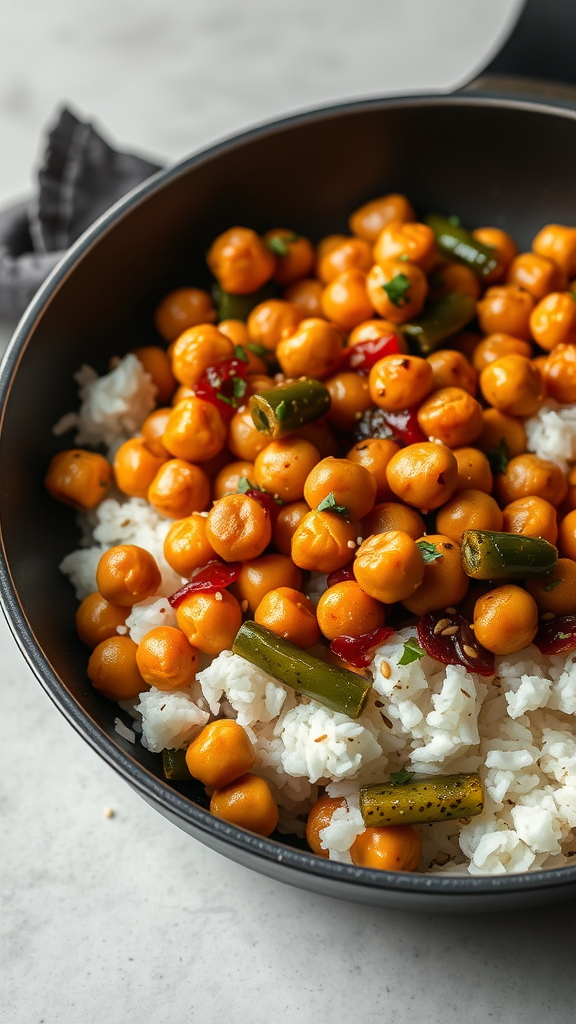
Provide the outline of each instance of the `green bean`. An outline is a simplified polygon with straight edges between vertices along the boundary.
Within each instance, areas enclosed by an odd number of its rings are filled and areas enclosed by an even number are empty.
[[[402,331],[410,346],[415,353],[425,357],[440,347],[445,340],[464,328],[474,317],[476,313],[476,302],[471,296],[461,292],[451,292],[427,308],[419,318],[402,325]]]
[[[532,579],[549,575],[555,567],[558,555],[557,550],[553,545],[544,539],[510,533],[478,530],[465,530],[462,537],[461,550],[461,559],[463,571],[470,577],[480,580],[492,580],[504,578],[515,579]]]
[[[457,218],[447,218],[437,214],[430,214],[425,217],[425,222],[434,232],[439,250],[444,256],[470,267],[479,277],[484,277],[490,274],[497,266],[497,257],[494,249],[481,243],[475,239],[471,233],[457,222]]]
[[[212,286],[212,293],[218,316],[218,320],[237,319],[245,322],[254,307],[276,295],[276,289],[271,285],[267,285],[256,292],[245,295],[233,295],[223,290],[217,282]]]
[[[185,757],[186,751],[182,749],[165,749],[162,751],[163,765],[163,769],[166,779],[173,780],[190,780],[191,776],[186,763]]]
[[[292,433],[301,427],[322,417],[329,411],[331,401],[328,389],[319,380],[305,379],[250,396],[249,406],[253,421],[257,429],[266,436],[272,439],[276,439]]]
[[[400,783],[385,783],[362,787],[360,791],[360,808],[365,826],[380,826],[434,822],[471,817],[480,814],[484,807],[484,796],[479,773],[460,773],[451,775],[416,778]]]

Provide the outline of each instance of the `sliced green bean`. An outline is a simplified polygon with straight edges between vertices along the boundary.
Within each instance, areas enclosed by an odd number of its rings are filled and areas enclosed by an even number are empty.
[[[445,340],[464,328],[476,316],[476,302],[471,296],[461,292],[451,292],[435,303],[431,304],[418,319],[402,324],[402,331],[410,346],[415,353],[425,357],[440,347]]]
[[[186,751],[183,749],[164,749],[162,752],[164,774],[167,780],[190,780],[191,776],[186,763],[185,757]]]
[[[434,232],[439,250],[444,256],[468,266],[480,277],[488,276],[497,266],[498,262],[494,248],[483,244],[476,240],[468,230],[456,222],[457,218],[447,218],[441,215],[432,213],[425,217],[425,222]]]
[[[503,532],[475,530],[465,530],[462,537],[461,550],[461,559],[463,571],[470,577],[480,580],[489,580],[505,578],[514,579],[532,579],[549,575],[556,565],[558,556],[557,549],[545,539]]]
[[[223,290],[217,282],[212,286],[212,293],[219,320],[233,319],[246,321],[251,311],[260,303],[274,297],[277,293],[273,285],[267,285],[256,292],[245,295],[233,295]]]
[[[253,421],[257,429],[266,436],[272,439],[283,437],[322,417],[329,411],[331,402],[330,395],[324,384],[319,381],[311,379],[304,379],[251,396],[249,406]]]
[[[484,808],[484,795],[479,773],[460,773],[451,775],[416,778],[400,783],[383,783],[360,788],[360,808],[365,826],[379,826],[426,823],[465,818],[480,814]]]

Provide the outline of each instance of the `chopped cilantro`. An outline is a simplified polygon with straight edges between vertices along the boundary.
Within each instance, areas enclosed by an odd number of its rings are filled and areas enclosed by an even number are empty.
[[[409,300],[407,293],[410,287],[410,280],[405,274],[401,273],[395,275],[391,281],[381,286],[386,293],[389,299],[395,306],[400,307],[406,305]]]
[[[562,582],[562,579],[556,578],[549,583],[543,588],[544,592],[549,592],[551,591]]]
[[[235,345],[234,348],[235,358],[242,362],[248,364],[249,360],[244,348],[240,345]]]
[[[442,553],[438,551],[436,547],[433,543],[423,540],[417,542],[417,546],[420,550],[425,564],[428,564],[438,559],[443,557]]]
[[[488,450],[487,455],[492,471],[497,474],[501,474],[505,472],[509,461],[509,450],[504,438],[501,438],[500,444],[498,448],[493,448]]]
[[[337,513],[342,515],[348,517],[350,513],[348,508],[342,505],[338,505],[334,496],[334,492],[330,492],[318,506],[317,511],[325,511]]]
[[[269,354],[267,349],[263,346],[259,344],[250,342],[248,345],[248,349],[254,354],[261,357],[265,357]]]
[[[449,224],[454,227],[458,227],[461,226],[461,218],[456,215],[452,215],[447,218]]]
[[[244,477],[240,477],[237,488],[237,493],[246,493],[251,490],[255,489],[254,485],[250,482],[248,478]]]
[[[569,633],[559,632],[560,633],[556,634],[556,639],[571,639],[573,634]]]
[[[297,240],[299,237],[295,232],[288,235],[277,235],[267,240],[266,244],[270,251],[279,256],[286,256],[290,253],[289,244]]]
[[[402,656],[399,660],[398,664],[404,666],[421,659],[425,655],[425,651],[420,646],[415,638],[410,638],[404,642],[404,652]]]
[[[285,401],[283,399],[278,405],[275,411],[278,422],[282,422],[285,418],[288,413],[288,408]]]
[[[232,400],[226,396],[221,392],[217,392],[216,397],[221,401],[229,405],[234,406],[234,404]]]
[[[237,377],[232,378],[233,382],[233,393],[234,399],[241,399],[244,395],[246,391],[247,387],[247,382],[243,378]]]
[[[409,255],[405,253],[396,257],[397,261],[409,261]]]
[[[390,782],[394,784],[401,784],[410,781],[414,777],[415,773],[407,770],[403,768],[397,772],[390,773],[389,778]]]

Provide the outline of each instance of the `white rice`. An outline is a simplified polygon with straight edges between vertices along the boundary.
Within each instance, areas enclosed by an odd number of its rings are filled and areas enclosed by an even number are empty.
[[[557,464],[564,472],[568,471],[569,463],[576,461],[576,404],[562,405],[552,399],[548,399],[537,413],[525,421],[528,451]]]

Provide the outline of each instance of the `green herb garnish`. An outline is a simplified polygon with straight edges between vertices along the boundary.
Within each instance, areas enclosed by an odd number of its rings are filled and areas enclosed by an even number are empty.
[[[425,656],[425,651],[420,646],[415,638],[410,638],[404,642],[404,652],[399,660],[398,664],[403,666],[419,660]]]
[[[395,306],[400,307],[406,305],[409,300],[407,293],[410,287],[410,280],[405,274],[399,273],[389,282],[381,286],[386,293],[389,299]]]
[[[509,460],[509,450],[504,438],[502,438],[499,447],[490,449],[486,453],[493,473],[500,474],[505,473]]]
[[[448,222],[451,226],[456,227],[461,226],[462,222],[460,217],[456,215],[452,215],[447,218]]]
[[[570,639],[573,635],[570,633],[559,632],[556,636],[556,639]]]
[[[543,588],[544,592],[549,592],[551,591],[562,582],[562,579],[556,578],[549,583]]]
[[[222,393],[217,391],[216,396],[220,401],[221,401],[233,407],[234,407],[234,401],[229,398]]]
[[[428,564],[438,559],[443,557],[442,553],[438,551],[436,547],[433,543],[423,540],[416,543],[421,553],[425,564]]]
[[[409,255],[405,253],[400,255],[395,259],[398,261],[409,261]]]
[[[240,477],[238,483],[237,489],[237,493],[246,493],[251,490],[255,490],[256,486],[250,482],[248,478],[244,477]]]
[[[300,236],[295,233],[290,233],[292,234],[282,236],[278,235],[267,240],[266,244],[270,251],[276,255],[281,256],[286,256],[290,253],[289,244],[297,240]]]
[[[242,378],[236,376],[232,378],[233,384],[233,395],[234,399],[241,399],[244,395],[246,391],[247,387],[247,381]]]
[[[350,514],[348,508],[342,505],[338,505],[335,498],[334,492],[330,492],[317,507],[317,511],[326,511],[336,513],[348,517]]]
[[[234,350],[235,358],[246,364],[250,361],[249,360],[244,348],[240,345],[235,345]]]
[[[390,782],[394,784],[400,784],[408,782],[415,776],[415,772],[409,771],[403,768],[397,772],[390,773],[389,778]]]
[[[249,342],[247,348],[254,354],[261,357],[266,357],[269,353],[267,349],[263,346],[257,343]]]

